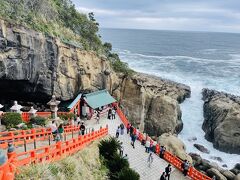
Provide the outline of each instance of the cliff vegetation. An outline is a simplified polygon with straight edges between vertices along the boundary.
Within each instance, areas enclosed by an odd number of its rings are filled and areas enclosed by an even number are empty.
[[[87,50],[92,50],[96,52],[99,56],[106,56],[111,62],[113,69],[119,72],[127,73],[128,74],[132,73],[127,64],[121,62],[119,58],[115,53],[111,53],[112,47],[110,43],[102,43],[101,37],[98,33],[99,28],[99,24],[96,20],[93,13],[90,11],[88,15],[78,12],[71,0],[0,0],[0,17],[3,19],[15,24],[20,24],[27,27],[37,31],[43,33],[47,36],[57,37],[60,38],[63,43],[72,45]]]

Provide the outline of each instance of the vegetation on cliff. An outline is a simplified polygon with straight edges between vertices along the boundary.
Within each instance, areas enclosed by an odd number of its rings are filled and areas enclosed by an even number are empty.
[[[112,63],[114,70],[129,74],[131,73],[130,69],[128,68],[127,64],[121,62],[118,56],[110,51],[113,49],[110,43],[102,43],[100,36],[98,33],[99,27],[99,23],[95,19],[93,14],[91,11],[88,15],[78,12],[71,0],[0,0],[0,17],[12,23],[20,24],[35,30],[43,33],[48,36],[52,36],[60,38],[64,43],[83,48],[86,50],[91,50],[95,51],[99,55],[103,55],[107,57]]]

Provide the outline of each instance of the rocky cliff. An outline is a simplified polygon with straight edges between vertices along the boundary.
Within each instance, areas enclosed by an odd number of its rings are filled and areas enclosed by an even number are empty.
[[[203,129],[206,133],[205,138],[213,142],[214,147],[222,151],[232,153],[236,153],[240,154],[240,97],[221,92],[215,91],[216,90],[203,89],[202,95],[203,93],[204,107],[204,118]]]
[[[121,103],[131,122],[138,125],[141,129],[152,135],[158,136],[166,132],[179,133],[183,126],[181,119],[181,112],[178,103],[182,102],[185,98],[190,96],[190,87],[144,74],[136,73],[130,77],[123,74],[114,72],[110,65],[109,61],[96,55],[94,52],[88,52],[72,45],[63,43],[58,39],[53,37],[49,37],[27,28],[18,25],[14,25],[2,20],[0,22],[0,102],[3,104],[9,100],[17,100],[38,102],[45,103],[49,100],[52,94],[55,94],[57,98],[63,101],[73,99],[80,92],[89,92],[100,89],[108,89]]]
[[[174,133],[178,133],[183,129],[183,124],[181,118],[181,111],[178,103],[182,102],[185,98],[190,96],[190,88],[187,86],[166,80],[161,79],[158,77],[148,75],[140,73],[136,73],[135,75],[129,78],[125,78],[121,83],[120,91],[116,90],[120,100],[122,104],[125,109],[125,112],[128,116],[130,121],[134,124],[138,126],[142,131],[145,130],[149,135],[154,136],[159,136],[164,133],[169,132]]]

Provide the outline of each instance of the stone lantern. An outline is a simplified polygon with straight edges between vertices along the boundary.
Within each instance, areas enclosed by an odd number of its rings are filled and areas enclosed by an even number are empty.
[[[36,117],[36,114],[37,110],[33,108],[35,107],[32,106],[29,111],[28,113],[30,114],[30,117]]]
[[[13,112],[20,113],[22,113],[21,109],[24,108],[22,106],[17,103],[17,101],[14,101],[14,105],[9,109]]]
[[[52,99],[46,104],[50,106],[50,109],[52,113],[52,117],[55,121],[56,120],[59,118],[57,116],[58,106],[60,102],[61,101],[57,101],[56,98],[56,96],[54,95],[53,94]]]

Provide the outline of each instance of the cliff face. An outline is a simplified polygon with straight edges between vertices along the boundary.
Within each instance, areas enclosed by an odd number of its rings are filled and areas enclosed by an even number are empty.
[[[74,98],[80,90],[90,91],[103,88],[103,69],[105,65],[105,61],[100,59],[93,53],[86,52],[73,46],[61,43],[58,39],[50,37],[46,37],[41,34],[23,27],[10,24],[4,21],[0,21],[1,24],[0,29],[0,92],[1,96],[6,96],[16,98],[22,98],[27,97],[29,101],[41,101],[46,102],[53,93],[62,100],[66,100]]]
[[[214,147],[220,150],[231,153],[236,153],[240,154],[240,97],[235,96],[221,92],[216,91],[207,89],[204,89],[202,93],[204,102],[204,118],[203,129],[206,134],[205,136],[208,140],[213,142]]]
[[[94,52],[87,52],[74,46],[61,43],[57,38],[47,37],[42,34],[20,26],[13,25],[2,20],[0,22],[0,101],[4,104],[8,99],[46,103],[54,93],[57,98],[63,101],[73,99],[80,92],[88,92],[100,89],[106,88],[120,101],[129,117],[130,121],[138,125],[142,131],[144,130],[151,135],[160,135],[166,132],[179,133],[183,126],[181,119],[181,112],[178,103],[183,101],[185,98],[190,96],[190,88],[186,86],[144,74],[138,73],[131,77],[127,77],[122,74],[116,73],[111,69],[109,61],[98,57]]]
[[[184,101],[185,98],[190,96],[190,88],[187,86],[173,82],[161,79],[157,77],[144,74],[140,73],[136,73],[133,77],[129,78],[123,80],[121,84],[121,89],[119,93],[119,97],[127,115],[132,123],[136,124],[141,130],[145,130],[149,135],[154,136],[158,136],[164,133],[169,132],[174,133],[178,133],[183,129],[183,124],[181,118],[181,111],[178,103]]]

